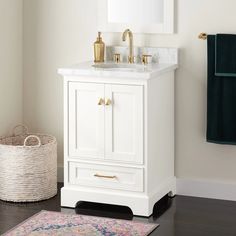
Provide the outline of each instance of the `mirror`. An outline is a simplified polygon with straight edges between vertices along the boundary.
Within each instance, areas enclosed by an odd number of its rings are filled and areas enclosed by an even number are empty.
[[[163,14],[164,6],[163,4],[164,0],[148,0],[148,4],[147,4],[142,0],[118,0],[120,1],[114,0],[107,0],[108,2],[108,22],[111,23],[129,23],[146,24],[159,23],[163,23]]]
[[[125,28],[130,28],[133,32],[138,33],[174,33],[174,0],[98,0],[98,25],[99,31],[108,32],[123,32]]]

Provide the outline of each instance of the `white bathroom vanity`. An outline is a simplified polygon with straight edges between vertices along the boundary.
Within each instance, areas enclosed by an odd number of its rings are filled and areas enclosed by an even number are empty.
[[[59,69],[59,74],[64,76],[64,186],[61,191],[61,205],[65,207],[75,207],[77,202],[86,201],[127,206],[132,210],[134,215],[148,216],[152,214],[154,204],[166,194],[175,195],[176,191],[176,179],[174,175],[174,86],[175,70],[177,66],[177,49],[167,49],[159,49],[159,63],[154,63],[145,66],[141,64],[111,63],[95,64],[91,62],[82,63],[69,67]]]

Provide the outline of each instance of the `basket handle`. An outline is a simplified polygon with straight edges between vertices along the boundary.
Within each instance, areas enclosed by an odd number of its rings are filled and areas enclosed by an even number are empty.
[[[28,146],[27,143],[27,142],[30,138],[34,138],[37,139],[38,143],[38,144],[33,147],[40,147],[42,145],[41,141],[39,137],[35,135],[30,135],[26,137],[24,141],[24,147]]]
[[[17,128],[20,128],[21,126],[23,134],[28,134],[28,127],[25,125],[19,124],[21,125],[18,125],[14,127],[12,132],[14,137],[15,135],[16,137],[16,132]]]

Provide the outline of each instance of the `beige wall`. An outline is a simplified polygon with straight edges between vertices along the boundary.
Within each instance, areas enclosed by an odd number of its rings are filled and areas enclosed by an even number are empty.
[[[22,122],[22,0],[0,0],[0,111],[0,136],[8,134],[10,129],[15,125]]]
[[[197,40],[198,33],[203,32],[215,33],[220,32],[236,32],[236,16],[235,12],[236,0],[176,0],[176,17],[177,35],[135,35],[135,44],[153,46],[172,46],[180,48],[180,66],[176,75],[176,173],[178,177],[233,181],[236,181],[236,147],[210,144],[205,142],[206,116],[206,41]],[[74,63],[92,59],[92,44],[96,36],[96,8],[94,0],[24,0],[24,120],[34,131],[46,132],[56,135],[59,142],[59,163],[62,164],[63,126],[63,107],[62,78],[57,75],[57,68]],[[107,44],[121,44],[121,34],[105,34],[104,39]]]

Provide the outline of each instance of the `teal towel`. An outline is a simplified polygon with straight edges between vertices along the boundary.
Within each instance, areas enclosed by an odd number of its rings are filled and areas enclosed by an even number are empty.
[[[227,77],[223,76],[218,78],[215,74],[215,35],[208,35],[208,68],[207,91],[207,141],[216,143],[221,144],[236,144],[236,77]]]
[[[217,34],[216,36],[215,53],[216,51],[215,64],[215,74],[216,76],[220,76],[235,77],[236,75],[236,35],[228,34]]]

